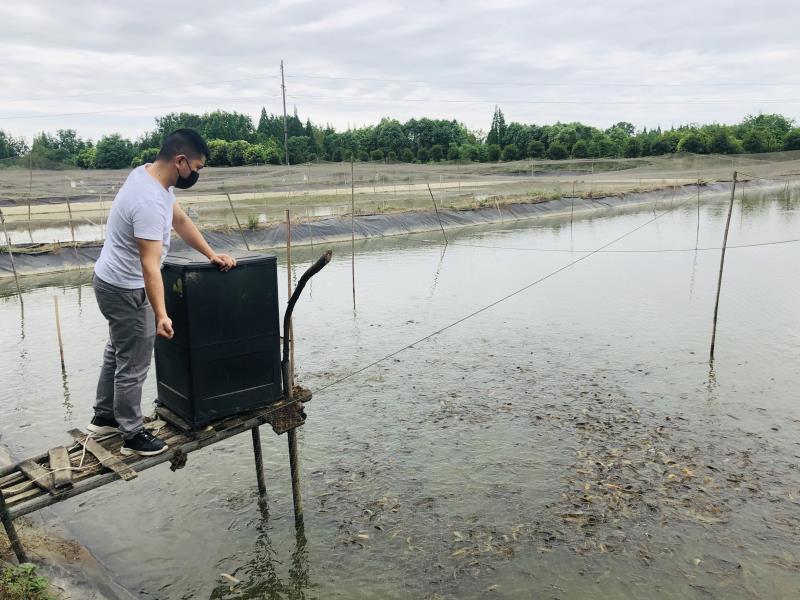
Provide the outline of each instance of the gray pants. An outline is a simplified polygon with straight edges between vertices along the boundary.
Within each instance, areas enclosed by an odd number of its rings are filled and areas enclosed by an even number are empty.
[[[104,351],[103,362],[98,383],[94,408],[95,416],[116,419],[124,438],[130,439],[143,428],[141,408],[142,389],[150,366],[156,331],[154,314],[144,289],[124,289],[105,282],[95,274],[93,284],[98,306],[109,325],[109,340]]]

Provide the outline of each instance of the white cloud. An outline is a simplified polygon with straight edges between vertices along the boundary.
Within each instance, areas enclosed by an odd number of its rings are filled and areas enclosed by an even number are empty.
[[[800,42],[795,34],[800,8],[789,0],[764,0],[757,11],[722,0],[645,3],[635,0],[563,0],[559,3],[509,0],[486,2],[326,2],[319,0],[246,1],[224,4],[202,0],[187,5],[158,2],[99,3],[88,1],[1,4],[0,11],[0,128],[20,136],[69,126],[92,138],[114,130],[133,137],[154,126],[153,118],[172,110],[240,110],[256,117],[263,103],[273,113],[280,109],[279,60],[286,60],[289,106],[296,105],[301,117],[341,127],[378,121],[382,116],[457,118],[473,128],[487,128],[494,103],[502,105],[508,120],[542,123],[577,120],[602,127],[623,119],[641,126],[667,126],[684,122],[735,122],[748,113],[767,111],[800,118],[800,75],[794,74],[800,61]]]

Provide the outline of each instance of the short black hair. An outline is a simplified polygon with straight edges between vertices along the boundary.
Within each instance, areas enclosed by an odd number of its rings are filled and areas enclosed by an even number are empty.
[[[199,158],[201,155],[208,159],[210,153],[207,144],[201,135],[193,129],[183,128],[170,133],[163,142],[157,158],[167,160],[171,159],[178,155],[183,154],[191,158]]]

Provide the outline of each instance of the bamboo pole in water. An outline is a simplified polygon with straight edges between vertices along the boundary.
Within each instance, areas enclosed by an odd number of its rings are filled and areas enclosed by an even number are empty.
[[[235,210],[230,196],[226,191],[226,196],[229,202],[230,207],[236,222],[239,231],[243,241],[247,250],[250,251],[250,248]]]
[[[713,365],[714,358],[715,344],[720,294],[723,273],[726,248],[731,218],[735,194],[737,179],[737,172],[734,171],[729,205],[721,252],[719,273],[714,312],[713,319],[712,336],[710,348],[710,363]]]
[[[354,260],[354,229],[355,231],[354,222],[355,211],[354,196],[354,160],[351,155],[351,271],[352,285],[353,307],[355,311],[356,299]]]
[[[435,199],[429,184],[426,184],[429,190],[429,193],[431,197],[437,218],[439,222],[443,235],[446,245],[448,241],[444,227],[439,214],[438,208],[436,204]],[[499,206],[498,209],[499,211]]]
[[[54,295],[54,303],[55,319],[57,335],[60,357],[62,372],[65,370],[65,365],[64,356],[62,335],[60,321],[60,314],[58,297]]]
[[[23,301],[17,272],[15,266],[10,238],[6,228],[4,216],[0,208],[0,219],[5,237],[6,245],[11,265],[16,287],[20,301]]]

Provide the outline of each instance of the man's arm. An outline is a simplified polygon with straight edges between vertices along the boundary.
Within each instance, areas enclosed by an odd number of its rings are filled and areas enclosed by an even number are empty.
[[[137,242],[145,285],[146,294],[153,308],[156,322],[156,334],[170,340],[173,336],[172,320],[167,315],[165,304],[163,282],[160,270],[161,262],[162,240],[147,240],[136,238]]]
[[[220,270],[227,271],[236,266],[236,260],[228,255],[215,253],[205,240],[196,226],[176,201],[173,206],[173,227],[180,237],[191,247],[207,257],[209,261],[219,266]]]

